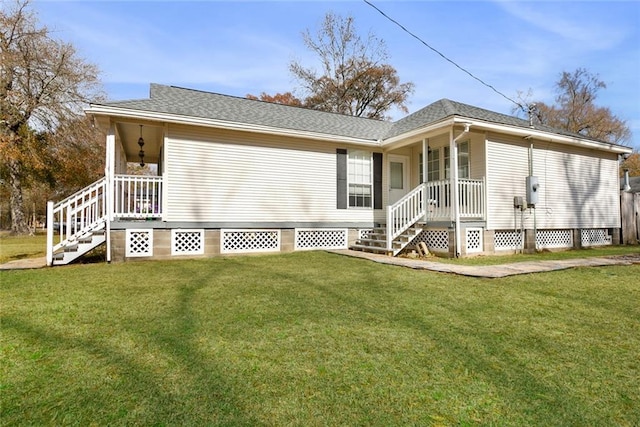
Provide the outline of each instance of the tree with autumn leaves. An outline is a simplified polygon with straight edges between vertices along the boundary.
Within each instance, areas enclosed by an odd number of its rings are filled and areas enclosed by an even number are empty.
[[[263,93],[258,97],[249,94],[247,98],[298,106],[319,110],[375,119],[389,119],[387,112],[394,107],[406,113],[408,110],[406,105],[409,95],[414,91],[414,83],[401,83],[395,68],[387,63],[389,59],[384,42],[370,33],[364,40],[357,32],[353,17],[349,16],[345,18],[332,13],[327,13],[317,33],[313,34],[307,29],[303,34],[303,42],[317,57],[321,66],[319,71],[311,67],[307,67],[294,60],[288,68],[300,84],[300,88],[304,93],[304,99],[297,98],[290,92],[273,95]]]
[[[25,195],[42,197],[55,189],[77,189],[96,179],[102,171],[104,139],[84,116],[82,110],[83,105],[101,98],[102,90],[97,67],[80,58],[71,44],[54,39],[47,28],[38,24],[35,14],[30,10],[28,1],[21,0],[11,4],[3,1],[0,15],[0,173],[2,192],[8,195],[11,215],[11,231],[16,235],[30,232],[25,214]]]

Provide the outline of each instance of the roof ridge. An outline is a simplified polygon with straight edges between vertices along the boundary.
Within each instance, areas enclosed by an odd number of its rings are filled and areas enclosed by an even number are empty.
[[[329,111],[320,110],[309,108],[302,106],[291,105],[282,103],[266,101],[259,99],[253,99],[245,97],[198,89],[189,88],[172,85],[167,85],[155,83],[150,83],[150,98],[154,98],[154,94],[157,94],[157,90],[162,88],[175,89],[184,91],[200,93],[204,95],[210,95],[234,99],[245,102],[261,103],[274,106],[286,108],[293,108],[306,111],[310,111],[322,114],[331,114],[343,117],[370,121],[378,123],[393,123],[384,120],[358,116]]]
[[[447,116],[457,114],[457,110],[452,101],[446,98],[444,98],[439,101],[442,105],[444,109]]]

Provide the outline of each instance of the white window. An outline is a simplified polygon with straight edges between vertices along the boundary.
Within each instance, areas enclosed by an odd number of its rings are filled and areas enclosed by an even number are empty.
[[[348,189],[349,207],[372,207],[373,177],[372,164],[372,156],[370,152],[355,150],[348,151]]]
[[[469,143],[470,142],[466,141],[458,144],[458,158],[459,178],[463,178],[467,179],[470,177],[469,168]]]
[[[428,152],[428,165],[427,163],[428,169],[428,181],[436,181],[440,180],[440,174],[439,149],[433,149]]]
[[[458,178],[469,178],[469,143],[470,142],[466,141],[458,144]],[[450,147],[444,147],[445,176],[445,180],[450,178]]]

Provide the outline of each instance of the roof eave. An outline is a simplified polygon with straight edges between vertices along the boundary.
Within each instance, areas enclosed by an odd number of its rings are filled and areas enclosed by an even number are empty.
[[[632,148],[618,145],[584,138],[574,137],[536,129],[496,123],[455,115],[399,135],[383,140],[382,145],[386,148],[397,148],[407,141],[419,137],[423,137],[427,134],[445,127],[460,124],[470,124],[472,130],[482,130],[499,132],[534,140],[553,142],[561,144],[577,146],[620,154],[632,153]]]
[[[387,139],[382,139],[382,145],[386,148],[391,148],[389,149],[397,148],[408,140],[411,140],[417,137],[425,137],[425,135],[438,130],[455,124],[455,117],[447,117],[449,118],[442,119],[438,121],[395,136]]]
[[[375,146],[380,146],[380,140],[359,138],[315,132],[298,130],[237,122],[232,122],[224,120],[220,120],[166,113],[93,104],[84,111],[89,115],[155,121],[167,123],[182,124],[248,132],[254,132],[275,135],[282,135],[292,137],[358,145]]]
[[[473,128],[505,133],[524,138],[575,146],[620,154],[632,153],[632,148],[615,144],[597,141],[590,139],[563,135],[533,128],[525,128],[517,126],[493,123],[480,120],[462,117],[455,117],[455,123],[470,123],[472,130]]]

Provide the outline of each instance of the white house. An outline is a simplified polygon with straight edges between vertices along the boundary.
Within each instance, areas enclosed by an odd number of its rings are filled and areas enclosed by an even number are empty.
[[[66,264],[97,245],[106,244],[108,261],[140,257],[153,258],[350,247],[395,255],[422,240],[432,251],[454,256],[616,243],[621,225],[618,189],[618,158],[632,149],[536,125],[526,120],[443,99],[395,122],[378,121],[169,86],[152,84],[149,99],[92,104],[85,112],[108,131],[104,178],[61,202],[48,204],[48,264]],[[157,165],[157,176],[126,176],[127,162],[141,162]]]

